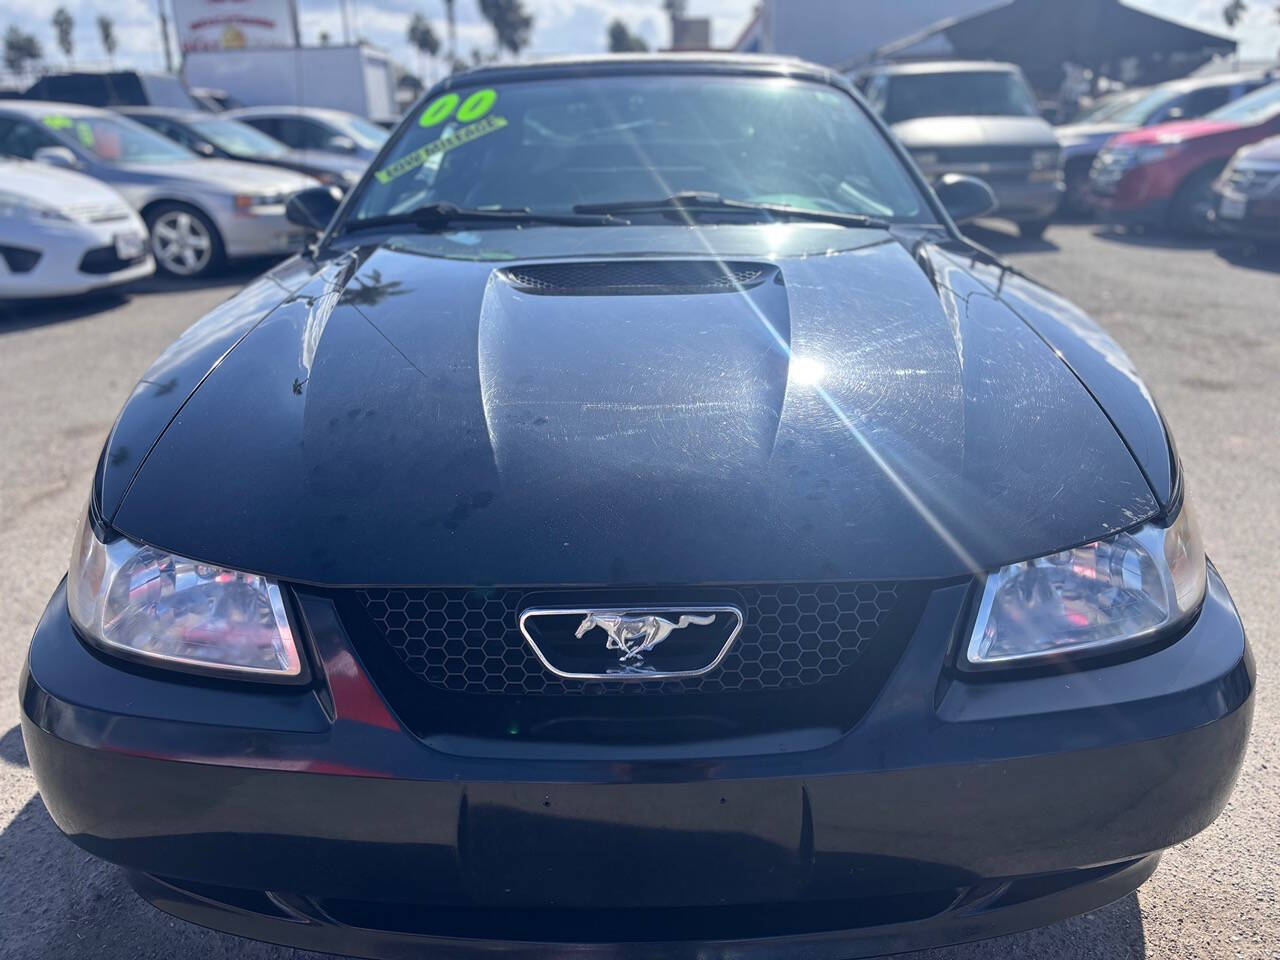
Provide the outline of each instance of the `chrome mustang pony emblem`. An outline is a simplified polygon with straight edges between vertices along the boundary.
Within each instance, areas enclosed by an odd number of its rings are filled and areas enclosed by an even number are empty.
[[[672,632],[693,625],[710,625],[716,620],[715,614],[703,615],[683,615],[675,622],[653,614],[633,614],[594,611],[587,613],[574,634],[579,639],[597,626],[608,635],[606,649],[620,652],[619,663],[641,662],[645,654],[666,640]]]

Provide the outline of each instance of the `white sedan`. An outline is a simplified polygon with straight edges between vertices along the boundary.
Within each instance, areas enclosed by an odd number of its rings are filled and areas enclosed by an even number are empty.
[[[114,189],[88,176],[39,163],[0,158],[0,300],[76,295],[121,284],[151,275],[156,267],[149,249],[147,229],[140,217]]]

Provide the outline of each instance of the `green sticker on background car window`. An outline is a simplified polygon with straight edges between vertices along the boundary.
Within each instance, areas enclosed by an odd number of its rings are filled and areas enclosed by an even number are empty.
[[[95,143],[95,137],[92,129],[90,125],[84,122],[78,122],[76,125],[76,134],[81,144],[91,149]]]
[[[428,105],[419,118],[418,125],[425,128],[438,125],[453,116],[456,108],[456,119],[463,123],[472,123],[481,119],[489,113],[497,99],[497,91],[491,88],[485,88],[469,95],[459,108],[460,96],[456,93],[447,93],[437,98]]]
[[[502,116],[489,116],[475,123],[460,128],[449,136],[441,138],[408,154],[404,157],[375,172],[374,176],[380,184],[386,184],[399,177],[426,164],[434,156],[453,150],[488,134],[496,132],[506,127],[509,122]]]
[[[51,129],[58,130],[71,128],[73,124],[71,118],[65,115],[47,115],[42,118],[42,123]]]
[[[419,119],[419,126],[424,127],[429,127],[437,125],[451,116],[459,101],[457,93],[448,93],[438,98],[429,104]]]

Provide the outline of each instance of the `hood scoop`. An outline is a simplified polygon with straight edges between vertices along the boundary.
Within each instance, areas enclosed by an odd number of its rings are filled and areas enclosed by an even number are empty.
[[[777,267],[771,264],[720,260],[649,260],[629,260],[533,264],[508,268],[500,272],[503,279],[521,292],[540,295],[571,296],[644,296],[709,294],[741,292],[778,277]]]

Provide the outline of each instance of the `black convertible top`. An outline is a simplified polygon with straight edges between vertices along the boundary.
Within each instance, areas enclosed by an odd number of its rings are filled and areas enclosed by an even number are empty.
[[[458,84],[495,81],[510,81],[578,76],[626,75],[657,73],[796,76],[844,85],[845,81],[839,74],[825,67],[798,58],[744,54],[710,53],[655,53],[651,54],[605,54],[589,56],[563,57],[516,64],[480,66],[446,78],[432,89],[441,90]]]

